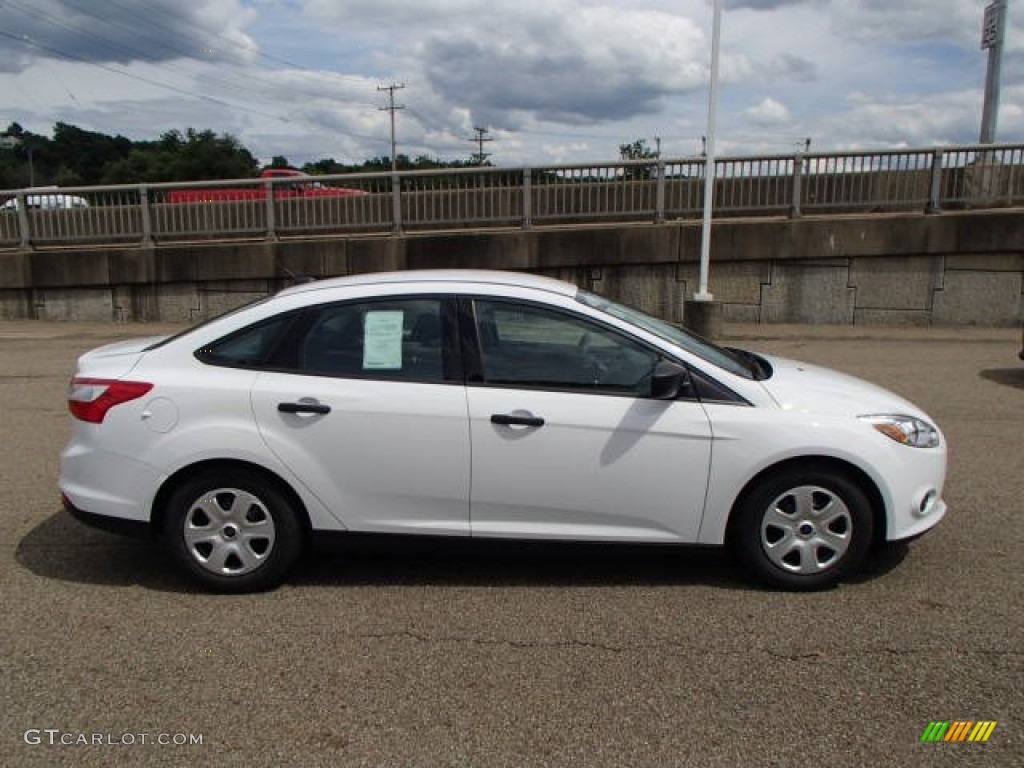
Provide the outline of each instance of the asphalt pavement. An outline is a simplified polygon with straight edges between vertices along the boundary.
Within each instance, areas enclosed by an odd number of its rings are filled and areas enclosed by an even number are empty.
[[[767,591],[748,584],[727,557],[714,550],[520,545],[338,548],[304,563],[286,586],[264,595],[220,596],[195,591],[155,545],[88,529],[61,512],[56,485],[59,453],[71,430],[64,393],[78,353],[116,338],[174,330],[173,326],[0,322],[0,766],[200,765],[255,766],[1024,766],[1023,601],[1024,364],[1018,358],[1020,330],[730,326],[730,343],[835,367],[891,388],[925,408],[943,428],[951,446],[945,522],[919,541],[875,556],[863,573],[831,591],[806,595]],[[996,721],[987,743],[920,741],[930,721]]]

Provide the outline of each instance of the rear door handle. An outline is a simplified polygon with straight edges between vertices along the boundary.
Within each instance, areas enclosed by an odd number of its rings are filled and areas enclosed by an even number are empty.
[[[331,410],[330,406],[317,403],[301,402],[283,402],[278,404],[277,408],[278,412],[294,414],[304,413],[321,414],[328,414]]]
[[[509,414],[492,414],[490,418],[491,423],[502,425],[527,426],[532,427],[540,427],[545,424],[545,420],[541,417],[527,416],[521,416]]]

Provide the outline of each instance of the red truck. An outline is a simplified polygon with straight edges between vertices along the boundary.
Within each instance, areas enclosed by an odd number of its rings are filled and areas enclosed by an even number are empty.
[[[297,170],[284,168],[267,168],[262,171],[260,179],[288,179],[292,181],[273,183],[273,193],[275,198],[296,198],[352,196],[366,194],[364,191],[350,188],[326,186],[307,174]],[[255,183],[242,187],[223,186],[174,189],[167,192],[166,201],[173,203],[190,203],[253,200],[267,198],[267,184]]]

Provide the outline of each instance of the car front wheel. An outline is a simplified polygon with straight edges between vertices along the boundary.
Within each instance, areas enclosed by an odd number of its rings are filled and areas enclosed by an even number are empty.
[[[164,521],[163,538],[173,557],[196,579],[208,588],[223,592],[247,592],[274,588],[282,582],[300,554],[303,541],[303,531],[293,505],[274,483],[257,473],[238,469],[207,471],[185,481],[170,497]]]
[[[870,503],[862,489],[843,475],[826,471],[790,470],[762,481],[749,492],[741,503],[731,532],[732,544],[742,563],[754,576],[773,586],[796,590],[811,590],[831,587],[863,561],[872,540],[873,519]]]

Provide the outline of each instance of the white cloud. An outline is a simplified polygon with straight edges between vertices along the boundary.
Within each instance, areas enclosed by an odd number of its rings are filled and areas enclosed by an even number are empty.
[[[658,111],[665,96],[702,88],[706,80],[705,67],[696,55],[703,46],[700,31],[688,20],[655,12],[639,12],[625,17],[609,8],[586,9],[573,16],[557,5],[513,31],[503,27],[487,30],[465,27],[430,36],[417,48],[429,85],[445,98],[460,101],[469,108],[491,114],[494,120],[502,110],[524,111],[542,119],[572,123],[616,120],[640,113]]]
[[[166,0],[111,0],[104,4],[88,0],[6,0],[0,7],[3,31],[14,37],[5,37],[0,48],[0,70],[17,73],[39,59],[63,59],[80,62],[130,63],[136,61],[166,62],[188,57],[219,63],[251,61],[258,45],[242,30],[254,15],[237,0],[205,0],[201,3],[183,3]]]
[[[790,111],[780,102],[770,97],[767,97],[758,104],[745,110],[745,114],[755,123],[759,125],[778,125],[788,123],[791,117]]]
[[[144,80],[132,79],[0,36],[0,105],[6,118],[46,133],[58,119],[95,130],[151,139],[164,130],[192,126],[236,133],[258,155],[284,154],[301,162],[320,156],[357,160],[388,153],[388,118],[378,84],[406,83],[398,95],[399,152],[468,157],[473,125],[490,127],[495,163],[596,161],[615,157],[621,143],[661,136],[666,154],[693,154],[705,130],[711,5],[705,0],[497,0],[484,6],[473,0],[151,0],[6,0],[0,4],[0,30],[16,36],[26,29],[39,43]],[[815,148],[974,141],[977,137],[985,56],[978,48],[983,0],[727,0],[723,23],[719,143],[730,151],[789,151],[800,137],[812,136]],[[1021,138],[1020,88],[1024,83],[1024,4],[1011,4],[999,140]],[[41,13],[62,21],[54,26]]]
[[[962,44],[980,41],[982,12],[988,0],[903,0],[896,2],[889,0],[830,0],[830,14],[836,34],[869,43],[902,43],[941,40],[953,41]]]
[[[930,99],[883,98],[878,99],[859,93],[850,103],[850,108],[828,116],[823,122],[833,136],[841,137],[841,145],[853,148],[887,146],[918,146],[923,147],[976,141],[980,118],[980,95],[974,92],[950,92]],[[1015,88],[1016,95],[1021,95],[1020,90]]]

